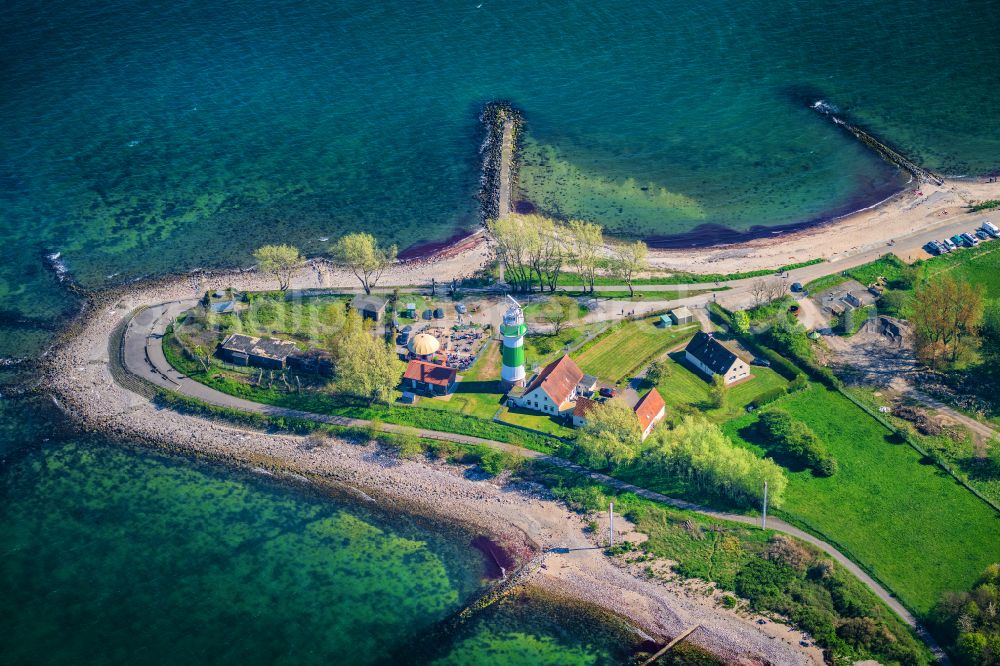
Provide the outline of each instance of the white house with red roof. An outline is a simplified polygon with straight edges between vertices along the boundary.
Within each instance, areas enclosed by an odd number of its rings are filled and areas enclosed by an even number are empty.
[[[635,413],[638,418],[643,440],[647,437],[657,423],[665,417],[665,402],[655,387],[644,396],[637,403],[634,408]]]
[[[509,401],[515,406],[553,416],[564,416],[572,413],[577,404],[577,388],[585,375],[568,355],[564,355],[541,370],[520,395],[511,395]]]

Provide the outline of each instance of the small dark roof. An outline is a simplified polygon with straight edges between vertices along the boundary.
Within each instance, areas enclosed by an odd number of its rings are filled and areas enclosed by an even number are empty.
[[[739,357],[714,337],[700,330],[689,343],[686,348],[688,352],[716,374],[725,374]]]
[[[453,382],[457,374],[457,370],[449,367],[417,360],[410,360],[404,374],[404,379],[411,379],[423,383],[437,385],[446,387]]]
[[[387,301],[380,297],[373,295],[367,295],[361,294],[352,298],[351,305],[352,308],[360,311],[380,311],[385,308]]]
[[[226,351],[243,353],[248,355],[279,360],[284,360],[288,355],[297,353],[298,349],[294,343],[287,341],[268,338],[261,338],[239,334],[232,334],[222,342],[221,348]]]

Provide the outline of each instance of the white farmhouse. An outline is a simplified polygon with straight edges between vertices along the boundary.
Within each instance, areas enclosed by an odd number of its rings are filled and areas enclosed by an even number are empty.
[[[685,359],[710,378],[719,375],[723,377],[723,381],[727,385],[737,382],[750,376],[750,368],[748,363],[725,345],[710,334],[699,331],[689,343],[685,349]]]

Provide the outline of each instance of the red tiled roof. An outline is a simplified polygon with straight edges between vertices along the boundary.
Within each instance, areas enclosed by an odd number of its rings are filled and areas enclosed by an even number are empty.
[[[457,369],[417,360],[409,361],[404,375],[404,379],[409,379],[424,383],[447,387],[453,381],[457,374]]]
[[[639,400],[634,409],[640,424],[641,431],[645,433],[646,430],[653,422],[660,413],[661,409],[665,409],[665,403],[662,397],[658,392],[656,388],[652,388],[644,397]]]
[[[577,398],[576,405],[573,412],[573,417],[578,417],[585,418],[590,411],[597,405],[596,401],[581,396]]]
[[[567,402],[584,374],[568,355],[564,356],[545,367],[536,377],[525,391],[526,394],[540,387],[549,397],[555,405],[560,406]]]

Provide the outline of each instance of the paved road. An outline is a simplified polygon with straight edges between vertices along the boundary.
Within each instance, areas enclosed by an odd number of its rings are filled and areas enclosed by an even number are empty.
[[[298,417],[337,425],[368,426],[370,421],[314,413],[260,404],[220,392],[191,379],[173,369],[167,362],[162,351],[162,338],[167,327],[176,315],[193,306],[198,301],[192,299],[155,305],[138,313],[127,326],[124,342],[124,362],[128,371],[159,386],[185,394],[213,405],[276,416]],[[459,434],[417,429],[419,437],[487,446],[551,464],[604,484],[622,492],[629,492],[667,505],[712,517],[750,525],[759,525],[759,518],[725,512],[667,496],[582,467],[561,458],[505,443]],[[831,545],[804,531],[779,519],[769,518],[766,525],[769,529],[789,534],[812,544],[829,555],[861,580],[916,631],[942,662],[946,663],[946,656],[930,635],[918,624],[914,616],[890,593],[856,564]],[[390,424],[382,424],[387,431],[412,431],[412,429]]]

